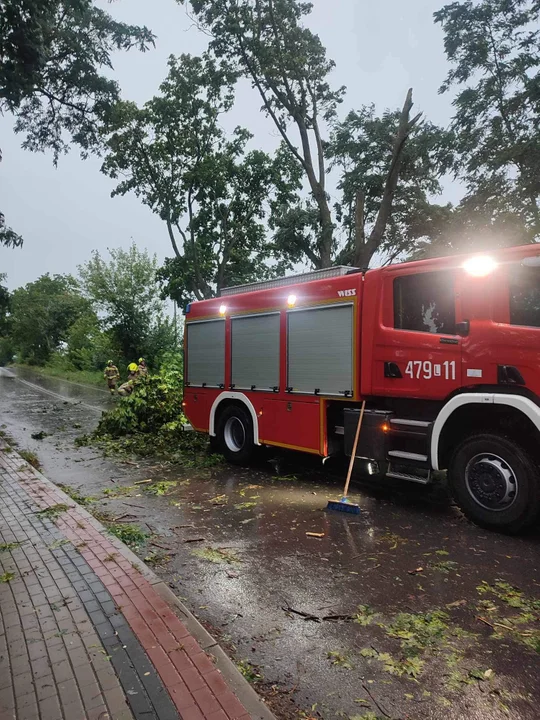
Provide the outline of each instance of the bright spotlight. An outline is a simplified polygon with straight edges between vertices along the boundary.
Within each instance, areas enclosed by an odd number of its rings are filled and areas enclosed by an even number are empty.
[[[294,307],[296,303],[297,297],[296,299],[296,295],[292,294],[288,297],[287,303],[289,307]]]
[[[223,316],[224,315],[225,315],[227,310],[227,306],[223,304],[219,306],[219,314]]]
[[[497,267],[497,262],[492,257],[486,256],[475,256],[464,262],[463,267],[468,274],[474,277],[485,277],[494,271]]]

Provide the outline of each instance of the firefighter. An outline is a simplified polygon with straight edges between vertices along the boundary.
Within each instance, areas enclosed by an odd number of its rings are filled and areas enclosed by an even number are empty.
[[[128,376],[127,380],[118,390],[118,394],[122,396],[130,395],[133,391],[135,383],[138,377],[138,367],[136,363],[130,363],[127,368],[128,370]]]
[[[141,377],[148,375],[148,368],[146,364],[146,362],[144,358],[139,358],[138,365],[138,375]]]
[[[112,360],[109,360],[106,367],[104,371],[104,377],[107,381],[108,387],[111,394],[115,394],[117,382],[119,380],[120,376],[118,369],[114,364]]]

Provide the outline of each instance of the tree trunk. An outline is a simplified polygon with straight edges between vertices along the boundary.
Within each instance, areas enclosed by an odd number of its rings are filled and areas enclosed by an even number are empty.
[[[334,228],[330,211],[325,193],[323,191],[322,198],[316,198],[319,209],[321,225],[320,250],[320,264],[318,269],[322,269],[331,267],[332,263],[333,232]]]
[[[355,245],[354,264],[359,267],[367,268],[373,256],[379,249],[383,240],[385,231],[392,214],[392,206],[395,193],[398,184],[402,161],[403,151],[410,132],[422,117],[421,112],[410,121],[410,113],[413,106],[412,95],[412,89],[409,89],[401,114],[398,129],[395,137],[391,161],[386,180],[381,202],[374,226],[367,240],[357,237],[355,239]]]

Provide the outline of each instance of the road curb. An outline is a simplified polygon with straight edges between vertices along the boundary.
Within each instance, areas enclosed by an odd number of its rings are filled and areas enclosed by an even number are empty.
[[[20,456],[15,449],[11,447],[11,454],[20,459],[21,463],[29,466],[33,472],[44,484],[49,486],[66,501],[68,505],[77,507],[77,511],[97,530],[105,534],[111,544],[115,546],[129,562],[136,566],[146,580],[152,585],[155,592],[166,602],[185,625],[187,629],[204,651],[213,657],[215,665],[250,715],[253,720],[276,720],[275,716],[241,673],[219,644],[202,625],[189,609],[185,606],[161,578],[156,575],[129,547],[116,537],[108,532],[104,525],[97,520],[84,506],[79,505],[59,487]],[[0,442],[0,450],[4,448]]]

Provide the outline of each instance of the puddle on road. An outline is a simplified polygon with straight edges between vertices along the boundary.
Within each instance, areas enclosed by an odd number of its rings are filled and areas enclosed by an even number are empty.
[[[463,520],[442,491],[419,488],[355,488],[352,500],[362,507],[358,516],[324,512],[327,500],[340,498],[341,468],[322,472],[313,459],[289,455],[279,476],[269,462],[248,471],[229,467],[194,472],[154,462],[128,463],[101,458],[93,448],[73,448],[73,437],[88,430],[95,421],[84,408],[50,401],[26,387],[1,394],[0,409],[20,443],[38,453],[49,476],[84,495],[102,498],[93,506],[120,522],[133,523],[153,536],[139,551],[206,625],[210,625],[253,680],[258,673],[282,696],[295,698],[296,707],[323,718],[361,716],[369,711],[382,717],[422,719],[471,718],[533,720],[540,697],[540,656],[534,645],[540,611],[535,599],[540,597],[539,535],[511,538],[482,531]],[[498,581],[519,587],[523,596],[505,595]],[[29,435],[43,429],[49,436],[34,442]],[[296,711],[279,710],[284,717],[297,717]],[[320,539],[306,533],[324,534]]]

